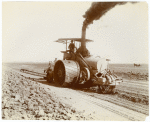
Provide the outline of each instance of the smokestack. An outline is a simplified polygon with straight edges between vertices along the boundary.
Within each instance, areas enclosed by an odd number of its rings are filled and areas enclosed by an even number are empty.
[[[85,41],[86,37],[86,31],[87,25],[85,21],[83,22],[82,31],[82,36],[81,47],[84,51],[86,49],[86,45]]]

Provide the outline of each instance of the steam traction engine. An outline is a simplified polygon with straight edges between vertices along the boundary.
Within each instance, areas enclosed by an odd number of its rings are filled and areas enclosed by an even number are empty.
[[[55,42],[64,43],[66,44],[66,51],[60,51],[64,54],[63,59],[64,60],[57,60],[54,65],[53,67],[54,67],[52,71],[54,76],[47,74],[47,79],[50,83],[54,78],[54,81],[60,84],[61,86],[68,87],[75,86],[73,87],[86,88],[91,87],[97,85],[99,89],[98,90],[103,93],[109,93],[113,91],[116,85],[123,81],[119,79],[116,78],[118,77],[113,74],[112,74],[108,68],[108,59],[101,58],[99,57],[95,57],[90,55],[89,52],[86,47],[86,43],[88,42],[92,42],[92,40],[86,39],[84,39],[84,44],[82,38],[62,38],[64,39],[59,39]],[[67,43],[71,40],[73,40],[75,45],[76,42],[82,46],[79,46],[74,53],[70,53],[68,49],[67,51]]]

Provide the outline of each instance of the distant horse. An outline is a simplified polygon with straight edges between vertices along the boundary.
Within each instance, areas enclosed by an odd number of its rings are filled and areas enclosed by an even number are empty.
[[[134,67],[138,67],[142,65],[139,64],[135,64],[134,62]]]

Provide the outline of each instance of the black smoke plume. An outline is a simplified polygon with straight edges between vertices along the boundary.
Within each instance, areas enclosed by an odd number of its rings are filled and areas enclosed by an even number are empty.
[[[101,18],[104,14],[117,5],[121,5],[127,3],[125,2],[93,2],[91,6],[85,13],[86,14],[82,16],[85,18],[84,23],[83,21],[84,27],[86,25],[87,26],[92,23],[93,23],[94,20],[97,20]]]
[[[81,36],[82,40],[81,43],[81,47],[83,55],[85,55],[83,54],[87,55],[86,52],[88,52],[86,48],[85,37],[86,39],[86,29],[89,24],[93,23],[94,20],[98,20],[99,19],[106,13],[111,9],[117,5],[122,5],[128,3],[126,2],[93,2],[91,6],[85,13],[86,14],[82,16],[85,18],[85,19],[83,23],[82,30],[82,38]],[[135,2],[130,2],[133,3],[137,3]]]

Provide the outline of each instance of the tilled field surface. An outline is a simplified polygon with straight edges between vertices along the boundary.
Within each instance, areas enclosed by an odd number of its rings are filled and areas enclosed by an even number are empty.
[[[124,82],[117,86],[116,89],[117,92],[119,97],[123,98],[124,99],[128,99],[126,100],[132,101],[137,103],[146,104],[144,105],[149,105],[149,87],[148,82],[140,81],[134,82],[136,81],[124,81]]]
[[[116,64],[112,65],[111,63],[110,67],[111,71],[118,76],[123,79],[123,82],[119,84],[116,88],[117,94],[118,92],[118,97],[131,101],[142,104],[149,105],[149,80],[148,69],[148,65],[144,64],[143,64],[139,67],[134,67],[134,65],[132,64]]]
[[[96,87],[92,87],[89,89],[79,89],[63,88],[59,87],[54,83],[49,83],[43,79],[44,73],[42,73],[43,69],[44,68],[38,67],[35,70],[35,66],[30,66],[26,65],[25,69],[29,70],[34,68],[32,72],[25,71],[21,72],[22,65],[17,65],[12,67],[3,66],[8,68],[7,70],[3,70],[2,89],[2,119],[25,119],[34,120],[38,119],[47,120],[111,120],[117,121],[130,120],[145,120],[145,117],[149,115],[149,96],[148,92],[149,90],[148,85],[148,81],[142,80],[134,81],[136,80],[127,80],[125,79],[123,83],[116,87],[116,94],[98,94],[96,91]],[[113,119],[110,117],[114,115]],[[94,112],[97,111],[97,113]]]
[[[5,70],[4,72],[3,70],[2,85],[2,119],[11,120],[19,120],[23,119],[30,120],[38,120],[36,119],[45,120],[88,120],[92,120],[92,117],[83,115],[84,112],[81,112],[75,110],[77,109],[70,107],[72,106],[62,103],[49,88],[48,91],[50,92],[45,91],[45,90],[41,85],[40,83],[27,79],[19,74],[9,70]]]

